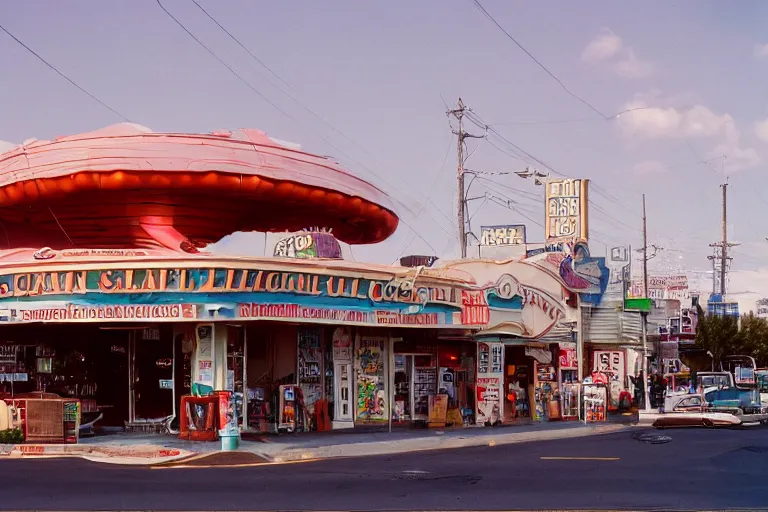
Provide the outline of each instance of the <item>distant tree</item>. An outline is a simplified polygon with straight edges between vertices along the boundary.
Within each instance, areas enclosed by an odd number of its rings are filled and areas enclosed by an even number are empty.
[[[698,324],[695,339],[696,343],[700,348],[709,352],[712,356],[715,369],[719,370],[721,361],[725,356],[739,353],[744,344],[737,317],[713,315],[707,314],[702,310],[701,306],[697,306],[698,316]]]
[[[740,336],[742,344],[741,350],[743,355],[750,355],[754,357],[758,366],[765,366],[768,362],[768,320],[756,316],[752,312],[741,317]]]

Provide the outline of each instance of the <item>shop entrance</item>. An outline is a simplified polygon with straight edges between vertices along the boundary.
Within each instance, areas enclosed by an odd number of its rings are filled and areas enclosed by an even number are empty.
[[[531,402],[530,397],[533,390],[532,359],[526,356],[524,347],[520,346],[508,347],[505,350],[504,380],[505,384],[504,399],[504,422],[513,422],[517,420],[531,418]]]
[[[339,394],[335,401],[334,415],[333,420],[342,423],[349,423],[353,422],[353,408],[352,398],[353,394],[352,381],[352,364],[348,362],[337,362],[333,364],[333,376],[335,387]]]
[[[430,354],[395,354],[395,398],[394,421],[427,421],[429,416],[429,397],[436,394],[438,378],[435,357]]]
[[[155,423],[163,422],[172,417],[174,410],[174,346],[171,328],[149,327],[132,331],[133,340],[131,344],[130,356],[133,362],[132,373],[132,397],[134,404],[134,408],[131,421],[142,420]]]
[[[129,331],[104,329],[94,325],[27,325],[4,327],[0,336],[0,344],[4,357],[1,366],[3,377],[1,393],[5,398],[31,396],[35,393],[52,393],[65,398],[77,398],[81,400],[82,423],[86,424],[99,418],[98,425],[102,427],[123,427],[129,411],[128,351]]]

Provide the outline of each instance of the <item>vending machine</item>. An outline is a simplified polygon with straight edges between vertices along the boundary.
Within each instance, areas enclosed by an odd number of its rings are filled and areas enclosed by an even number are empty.
[[[476,405],[475,422],[480,425],[494,425],[503,421],[503,404],[502,399],[504,346],[500,343],[478,343],[476,394]]]
[[[534,361],[534,400],[535,406],[534,419],[540,421],[560,419],[560,411],[557,402],[559,398],[557,378],[554,365],[550,364],[545,364]]]
[[[581,386],[578,380],[578,366],[575,343],[559,343],[558,371],[558,383],[559,387],[561,419],[566,420],[575,420],[579,418]]]

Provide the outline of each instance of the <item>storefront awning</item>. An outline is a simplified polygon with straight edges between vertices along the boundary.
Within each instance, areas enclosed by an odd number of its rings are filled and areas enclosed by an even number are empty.
[[[544,336],[537,338],[532,338],[528,337],[525,328],[520,324],[516,322],[503,322],[483,331],[476,333],[474,337],[477,341],[502,343],[507,346],[526,346],[539,347],[555,343],[568,342],[572,341],[571,328],[556,326]]]
[[[499,336],[490,336],[488,337],[478,338],[477,341],[491,343],[501,343],[507,347],[513,347],[518,346],[522,347],[543,348],[550,344],[548,341],[509,337]]]

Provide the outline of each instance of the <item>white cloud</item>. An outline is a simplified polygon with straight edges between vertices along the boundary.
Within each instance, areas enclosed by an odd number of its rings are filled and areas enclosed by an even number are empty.
[[[617,124],[625,137],[630,141],[697,138],[710,139],[712,149],[701,157],[711,158],[726,155],[724,169],[729,173],[754,167],[760,164],[762,160],[756,149],[742,146],[741,134],[731,115],[715,113],[709,108],[701,104],[690,106],[675,106],[676,102],[664,97],[657,91],[653,91],[649,94],[639,94],[621,110],[629,110],[617,118]],[[768,121],[755,125],[755,130],[764,131],[768,141]]]
[[[754,47],[754,53],[755,57],[759,58],[763,58],[768,57],[768,44],[756,44]]]
[[[617,74],[625,78],[634,79],[646,78],[653,75],[656,71],[655,67],[651,62],[638,59],[633,49],[628,49],[625,57],[617,62],[615,64],[614,69]]]
[[[617,120],[618,124],[623,132],[627,137],[654,139],[671,138],[710,137],[726,133],[727,127],[733,123],[733,119],[729,114],[717,115],[704,105],[696,105],[689,108],[659,107],[651,106],[639,101],[634,101],[626,104],[623,110],[631,110],[620,116]]]
[[[754,131],[757,137],[764,141],[768,142],[768,119],[754,123]]]
[[[742,147],[738,139],[734,141],[727,141],[715,147],[709,154],[711,156],[725,155],[726,157],[723,167],[726,173],[730,173],[752,168],[760,164],[763,161],[754,148]]]
[[[0,153],[3,153],[9,151],[17,146],[17,144],[0,140]]]
[[[584,62],[590,64],[598,64],[604,61],[612,58],[616,56],[621,52],[623,44],[621,38],[617,36],[607,29],[602,29],[599,35],[588,44],[583,51],[581,57]]]
[[[668,170],[667,166],[661,162],[649,160],[650,161],[646,161],[640,162],[634,165],[632,169],[633,173],[640,175],[650,175],[666,173]]]
[[[626,46],[620,37],[607,29],[602,29],[599,33],[584,49],[581,56],[582,61],[591,65],[601,65],[605,66],[618,75],[624,78],[633,79],[645,78],[655,74],[656,68],[653,63],[638,58],[633,48]]]

